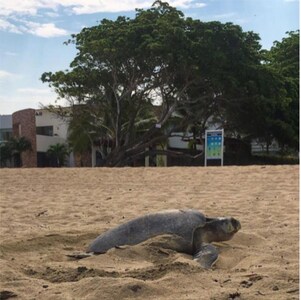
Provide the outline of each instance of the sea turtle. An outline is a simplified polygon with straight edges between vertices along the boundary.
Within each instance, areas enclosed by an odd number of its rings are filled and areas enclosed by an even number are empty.
[[[240,222],[234,218],[230,217],[208,218],[203,214],[196,210],[190,209],[185,210],[167,210],[149,214],[136,218],[107,231],[98,236],[89,246],[86,253],[68,255],[71,257],[82,258],[96,254],[106,253],[109,249],[125,245],[136,245],[153,237],[161,235],[169,235],[174,242],[178,251],[186,253],[192,254],[195,260],[199,262],[201,266],[206,269],[211,267],[216,261],[218,257],[218,250],[210,243],[230,240],[241,227]]]

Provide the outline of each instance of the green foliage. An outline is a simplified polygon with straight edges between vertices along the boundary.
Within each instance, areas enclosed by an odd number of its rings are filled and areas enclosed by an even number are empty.
[[[145,11],[139,9],[135,19],[119,17],[114,21],[104,19],[98,26],[83,29],[81,33],[73,36],[69,43],[74,43],[79,51],[70,66],[72,69],[64,72],[46,73],[42,74],[42,81],[47,82],[55,89],[60,97],[67,97],[72,105],[85,104],[89,111],[88,116],[88,126],[85,109],[81,107],[77,109],[75,120],[81,120],[76,124],[72,124],[70,137],[73,147],[81,143],[75,142],[72,131],[82,134],[75,134],[75,138],[80,136],[85,140],[83,144],[87,146],[87,141],[96,136],[101,141],[110,139],[112,143],[112,150],[107,160],[109,165],[116,165],[133,155],[144,152],[147,145],[158,140],[166,139],[165,135],[157,129],[156,124],[160,123],[162,127],[166,123],[174,108],[175,101],[182,95],[173,84],[177,79],[181,88],[186,84],[181,82],[183,75],[188,74],[183,72],[183,59],[187,53],[185,34],[179,34],[184,31],[185,24],[182,13],[164,3],[158,2],[157,6]],[[164,107],[158,115],[152,104],[154,90],[164,96]],[[186,53],[179,56],[178,49],[185,49]],[[84,117],[78,117],[81,110]],[[85,128],[81,130],[82,126],[78,124],[85,124]],[[86,133],[93,131],[95,136]]]
[[[47,155],[55,160],[56,164],[57,167],[61,167],[65,165],[66,159],[69,154],[69,150],[67,146],[68,145],[56,143],[58,144],[51,145],[47,151]]]
[[[8,142],[8,146],[11,152],[12,157],[14,158],[14,162],[15,166],[20,167],[22,167],[23,164],[22,159],[22,153],[27,151],[31,151],[32,149],[31,142],[26,137],[20,136],[22,137],[12,137]]]
[[[239,98],[233,97],[231,102],[225,102],[230,105],[225,109],[225,115],[227,122],[225,129],[239,132],[250,139],[253,138],[259,138],[266,142],[269,147],[273,139],[277,140],[282,148],[290,147],[294,149],[298,149],[299,143],[299,69],[298,65],[299,57],[299,32],[293,32],[288,38],[284,38],[282,42],[276,42],[270,51],[261,51],[261,64],[253,65],[247,74],[247,76],[240,81]],[[287,50],[287,56],[283,55]]]
[[[271,50],[266,52],[265,55],[266,68],[275,73],[277,77],[277,81],[273,81],[278,85],[275,89],[275,94],[272,100],[273,104],[273,111],[268,115],[271,135],[278,140],[278,141],[284,148],[288,146],[294,149],[298,149],[299,145],[299,31],[292,31],[294,32],[289,32],[287,37],[283,38],[281,42],[275,42]]]
[[[5,142],[7,143],[1,143],[0,146],[0,163],[1,167],[5,167],[7,164],[12,158],[12,150],[9,144],[9,143]]]
[[[13,160],[16,167],[22,167],[22,158],[21,154],[24,152],[33,150],[32,149],[31,142],[26,138],[22,136],[20,137],[11,137],[9,141],[0,144],[0,160],[1,166],[7,166],[5,165]]]
[[[69,123],[68,134],[68,141],[70,146],[74,152],[82,154],[86,151],[91,150],[92,143],[94,138],[96,138],[95,125],[94,123],[95,121],[92,115],[90,114],[88,109],[84,106],[80,106],[75,109],[74,115],[71,119]],[[80,113],[76,112],[80,109]]]
[[[219,22],[213,22],[205,23],[198,20],[188,19],[190,40],[193,40],[192,51],[195,53],[194,58],[195,67],[197,71],[194,75],[196,79],[194,83],[187,89],[187,94],[190,100],[185,102],[183,106],[178,108],[179,113],[191,122],[187,124],[189,131],[191,128],[197,128],[198,132],[204,132],[209,118],[214,118],[216,122],[228,127],[229,130],[233,130],[238,127],[236,120],[233,120],[232,112],[236,112],[238,107],[242,105],[242,99],[246,99],[252,94],[251,87],[258,88],[254,78],[258,71],[261,56],[259,40],[259,36],[252,32],[243,32],[240,26],[234,25],[231,23],[222,24]]]
[[[31,142],[26,138],[22,136],[20,137],[12,137],[9,141],[10,148],[12,149],[13,154],[15,153],[20,154],[23,152],[30,150],[32,150]]]

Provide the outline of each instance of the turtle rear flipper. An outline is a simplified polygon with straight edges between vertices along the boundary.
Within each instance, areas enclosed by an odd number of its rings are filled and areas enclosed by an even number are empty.
[[[202,244],[200,248],[197,250],[199,251],[194,254],[194,260],[198,262],[201,266],[202,268],[206,269],[210,269],[218,259],[218,251],[213,245],[209,244]]]

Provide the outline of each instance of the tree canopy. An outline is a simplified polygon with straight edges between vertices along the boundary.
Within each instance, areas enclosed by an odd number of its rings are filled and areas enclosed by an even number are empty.
[[[197,126],[203,131],[209,118],[215,117],[222,126],[233,132],[240,131],[246,135],[254,136],[261,135],[260,130],[267,130],[267,136],[275,125],[265,121],[278,115],[273,106],[281,106],[283,102],[289,102],[287,88],[286,75],[281,73],[277,64],[281,56],[280,46],[272,50],[270,57],[261,50],[260,37],[252,32],[244,32],[240,26],[231,23],[205,22],[184,17],[183,13],[164,2],[156,1],[149,10],[137,10],[135,18],[119,17],[115,20],[102,20],[99,25],[84,29],[79,33],[74,35],[66,44],[74,44],[78,51],[68,70],[53,73],[45,72],[41,79],[55,89],[59,96],[66,99],[74,109],[70,111],[71,139],[74,145],[83,149],[98,141],[102,145],[110,145],[111,151],[105,155],[105,165],[112,166],[124,165],[134,157],[144,154],[148,146],[164,141],[173,132]],[[76,142],[76,137],[81,137],[77,141],[84,141],[85,145]],[[263,116],[263,122],[258,112]]]

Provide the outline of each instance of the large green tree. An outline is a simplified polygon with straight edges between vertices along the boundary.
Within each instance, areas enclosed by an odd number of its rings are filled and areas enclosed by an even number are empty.
[[[74,43],[79,51],[71,64],[71,70],[52,73],[43,73],[42,79],[56,89],[60,97],[65,97],[73,104],[84,104],[89,106],[100,135],[112,138],[112,150],[106,158],[107,165],[122,165],[131,157],[143,153],[148,146],[165,139],[168,134],[164,128],[168,120],[174,111],[177,104],[184,96],[186,89],[192,81],[194,64],[188,63],[189,55],[189,41],[185,33],[185,21],[182,13],[164,3],[159,2],[149,10],[138,10],[135,20],[119,16],[116,21],[103,20],[99,26],[83,29],[81,33],[74,35],[68,43]],[[159,110],[154,109],[153,102],[159,97],[162,105]]]

